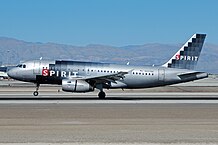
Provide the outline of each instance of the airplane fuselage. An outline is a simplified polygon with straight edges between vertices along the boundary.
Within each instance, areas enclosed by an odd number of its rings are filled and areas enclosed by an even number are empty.
[[[154,66],[155,67],[149,66],[140,66],[122,65],[102,63],[89,62],[67,61],[57,61],[37,60],[32,61],[28,61],[24,63],[21,67],[17,67],[13,70],[9,72],[11,76],[16,75],[16,79],[24,81],[32,82],[42,84],[57,84],[62,85],[62,80],[67,79],[73,79],[79,80],[81,77],[83,80],[91,78],[116,74],[120,72],[129,72],[120,78],[116,81],[110,81],[110,84],[104,86],[104,88],[146,88],[174,84],[178,83],[191,81],[207,77],[207,73],[196,72],[192,70],[171,68],[162,67]],[[193,74],[186,78],[184,77],[182,78],[178,76],[186,73]]]

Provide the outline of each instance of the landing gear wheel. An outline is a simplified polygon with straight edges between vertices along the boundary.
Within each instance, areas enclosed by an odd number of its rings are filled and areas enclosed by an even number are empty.
[[[99,99],[105,99],[106,94],[104,93],[106,92],[101,91],[100,93],[99,91],[98,97],[99,95]]]
[[[38,96],[39,93],[38,92],[40,84],[38,83],[36,83],[36,91],[33,92],[33,93],[34,96]]]
[[[34,91],[33,94],[34,96],[38,96],[38,92],[36,91]]]

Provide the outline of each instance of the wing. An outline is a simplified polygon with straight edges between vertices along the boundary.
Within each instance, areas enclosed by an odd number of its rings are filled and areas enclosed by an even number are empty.
[[[107,84],[112,83],[110,82],[116,83],[117,80],[123,80],[121,79],[125,78],[125,74],[127,74],[130,72],[118,72],[118,73],[106,75],[98,76],[94,76],[86,77],[85,80],[89,82],[90,82],[90,81],[95,83],[96,84]]]
[[[120,83],[117,81],[124,79],[126,74],[127,74],[133,71],[134,70],[129,70],[131,71],[125,71],[127,72],[121,71],[117,73],[105,75],[89,76],[83,77],[81,76],[73,78],[68,78],[71,79],[78,79],[83,80],[89,83],[90,85],[95,86],[99,84],[102,84],[103,86],[110,87],[111,85],[111,83],[116,83],[114,84]]]

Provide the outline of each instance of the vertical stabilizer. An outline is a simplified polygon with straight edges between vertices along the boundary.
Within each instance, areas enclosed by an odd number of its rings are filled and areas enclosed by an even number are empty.
[[[186,69],[194,69],[198,61],[202,48],[206,35],[207,34],[194,34],[179,50],[168,62],[163,65],[165,67],[173,68]]]

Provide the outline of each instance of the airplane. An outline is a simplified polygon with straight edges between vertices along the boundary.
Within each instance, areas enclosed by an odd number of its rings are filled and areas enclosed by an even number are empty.
[[[199,59],[200,54],[202,49],[206,34],[194,34],[167,62],[162,65],[158,66],[139,66],[123,65],[104,63],[60,60],[32,60],[24,62],[9,70],[8,72],[8,76],[14,79],[27,82],[31,82],[36,84],[36,91],[32,92],[34,96],[38,96],[38,92],[40,84],[55,84],[62,85],[62,90],[68,92],[77,92],[77,93],[94,91],[95,89],[99,89],[98,97],[103,100],[106,96],[104,89],[113,89],[117,88],[126,89],[132,89],[147,88],[156,87],[175,84],[187,82],[205,78],[209,75],[205,72],[195,71],[194,69]]]

